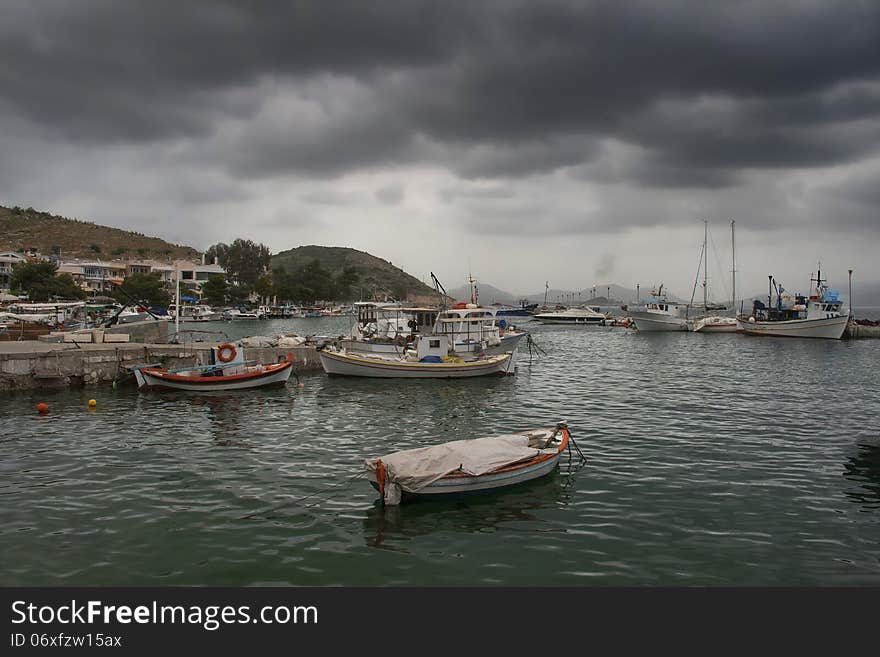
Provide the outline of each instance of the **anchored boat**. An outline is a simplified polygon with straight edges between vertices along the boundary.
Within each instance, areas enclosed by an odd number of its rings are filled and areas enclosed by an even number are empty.
[[[364,462],[370,482],[379,492],[384,503],[393,505],[407,499],[428,498],[445,495],[489,491],[529,481],[546,475],[553,471],[565,450],[570,448],[571,437],[566,423],[560,422],[556,426],[491,437],[454,441],[433,446],[400,451]]]
[[[287,359],[279,363],[266,365],[250,363],[244,360],[243,350],[238,349],[229,342],[212,349],[212,357],[214,363],[203,366],[193,366],[169,370],[161,367],[143,366],[132,368],[139,388],[161,388],[192,391],[219,391],[240,390],[286,384],[292,372],[294,359],[292,354],[288,354]]]
[[[644,332],[669,331],[688,331],[687,314],[687,305],[674,303],[668,301],[663,291],[662,283],[658,289],[652,291],[652,299],[644,304],[644,308],[629,311],[637,330]],[[683,309],[685,312],[685,316],[680,315]]]
[[[513,352],[490,356],[482,356],[466,359],[449,354],[447,339],[443,336],[428,335],[417,338],[417,349],[407,349],[401,357],[369,353],[354,353],[328,346],[318,352],[323,369],[330,375],[390,378],[463,378],[476,376],[513,374],[515,370]]]
[[[752,314],[748,317],[741,315],[737,317],[738,329],[748,335],[834,339],[841,339],[849,321],[849,312],[845,315],[840,313],[842,304],[838,291],[828,287],[819,270],[815,279],[811,279],[816,285],[810,296],[784,294],[785,290],[769,275],[770,291],[766,305],[760,300],[754,300]],[[774,288],[777,296],[775,306],[772,302]]]
[[[545,324],[589,325],[605,325],[607,319],[605,315],[589,307],[576,307],[563,310],[558,310],[539,313],[534,315],[535,319]]]

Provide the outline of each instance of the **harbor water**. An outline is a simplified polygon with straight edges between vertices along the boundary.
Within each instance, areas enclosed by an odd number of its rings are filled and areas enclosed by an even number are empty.
[[[880,341],[775,340],[730,334],[642,333],[619,328],[548,326],[527,322],[542,355],[521,345],[515,377],[456,380],[399,381],[305,376],[281,389],[210,394],[137,391],[132,384],[6,395],[0,401],[0,528],[2,585],[422,585],[426,586],[569,585],[880,585],[880,378]],[[589,462],[574,473],[562,472],[507,491],[480,496],[383,508],[374,490],[359,475],[364,459],[407,448],[550,425],[565,419]],[[335,335],[348,329],[348,318],[239,322],[190,328],[223,330],[228,337],[284,331]],[[48,415],[37,415],[34,404],[43,401],[51,406]]]

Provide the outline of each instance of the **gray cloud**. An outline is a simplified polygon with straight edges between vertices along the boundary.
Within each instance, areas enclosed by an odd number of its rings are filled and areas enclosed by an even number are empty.
[[[382,203],[386,205],[398,205],[405,197],[405,191],[403,187],[399,185],[390,185],[376,190],[375,197]]]
[[[578,1],[450,3],[437,0],[264,3],[81,0],[74,3],[39,1],[0,4],[0,200],[108,222],[202,241],[207,229],[290,231],[278,241],[390,238],[388,231],[352,229],[366,214],[432,237],[437,225],[455,224],[455,239],[492,236],[503,240],[611,236],[623,243],[637,231],[684,230],[701,218],[736,217],[747,233],[812,229],[817,233],[880,231],[876,176],[880,169],[880,4],[815,0],[735,3]],[[600,255],[616,248],[607,244],[587,257],[586,275],[609,268]],[[189,222],[155,218],[150,202],[163,217],[197,216]],[[408,249],[402,242],[387,254],[397,259]]]
[[[693,177],[695,186],[730,184],[739,168],[813,166],[851,160],[876,149],[880,94],[872,83],[880,69],[880,6],[869,3],[802,2],[713,4],[709,3],[509,2],[479,4],[424,2],[246,4],[230,2],[113,2],[87,0],[74,4],[42,2],[7,4],[0,10],[0,60],[11,63],[0,70],[5,114],[25,117],[70,141],[131,142],[181,138],[209,140],[227,119],[249,122],[239,136],[252,139],[250,149],[233,140],[220,139],[234,172],[259,177],[290,171],[326,175],[383,163],[410,163],[435,157],[465,177],[521,176],[594,160],[593,140],[608,136],[645,147],[649,156],[629,174],[638,182],[677,186],[692,173],[711,168],[720,173]],[[300,126],[296,109],[265,111],[267,87],[289,85],[293,93],[327,77],[352,80],[374,93],[353,93],[348,108],[325,106],[321,122]],[[413,147],[418,135],[445,146],[440,154]],[[328,98],[344,91],[328,88]]]

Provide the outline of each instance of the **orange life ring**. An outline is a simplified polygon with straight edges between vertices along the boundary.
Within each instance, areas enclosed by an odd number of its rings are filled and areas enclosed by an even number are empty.
[[[234,345],[230,343],[223,343],[217,349],[217,357],[220,362],[227,363],[235,359],[237,355],[237,351]]]

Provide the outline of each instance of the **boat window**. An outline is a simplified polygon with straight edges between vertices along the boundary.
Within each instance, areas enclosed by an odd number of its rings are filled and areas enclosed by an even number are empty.
[[[432,348],[439,348],[440,346],[440,341],[439,339],[435,340],[433,339],[429,341],[429,347]]]

